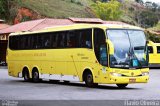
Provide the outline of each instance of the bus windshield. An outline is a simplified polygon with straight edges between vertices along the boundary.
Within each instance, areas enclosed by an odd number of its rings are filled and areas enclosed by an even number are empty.
[[[125,30],[114,29],[111,29],[107,30],[108,39],[110,39],[113,44],[114,48],[114,54],[112,55],[110,55],[110,66],[113,67],[131,68],[136,68],[147,67],[148,65],[148,57],[147,53],[146,38],[144,32],[140,30],[129,30],[125,29]]]

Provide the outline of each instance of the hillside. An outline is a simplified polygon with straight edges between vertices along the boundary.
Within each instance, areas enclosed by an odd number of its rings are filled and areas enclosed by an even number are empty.
[[[155,26],[151,28],[147,28],[150,30],[156,31],[160,33],[160,20],[159,23]]]
[[[133,0],[117,0],[120,5],[118,7],[116,2],[105,2],[108,0],[9,0],[3,1],[4,0],[0,1],[0,17],[1,19],[5,19],[9,24],[15,24],[26,21],[38,19],[47,17],[52,18],[59,18],[78,17],[83,18],[98,17],[104,20],[122,21],[123,22],[141,27],[146,28],[154,27],[154,28],[151,29],[155,29],[155,26],[160,18],[160,6],[158,7],[157,8],[158,5],[155,7],[152,2],[148,7],[145,3],[140,3],[136,2]],[[103,1],[99,6],[99,8],[96,1]],[[120,17],[115,19],[111,17],[116,17],[118,13]],[[106,19],[106,17],[110,17],[113,19]],[[115,7],[119,9],[115,10]],[[98,8],[97,11],[96,13],[96,8]],[[92,6],[97,6],[95,9],[95,7]],[[117,11],[117,14],[113,14],[116,13]],[[159,30],[159,26],[158,29],[156,30]],[[100,15],[97,14],[101,13],[100,14]],[[4,10],[5,7],[5,12]]]
[[[23,0],[21,1],[17,0],[16,3],[16,8],[17,6],[19,10],[18,10],[19,12],[21,8],[24,9],[28,9],[34,13],[38,15],[36,16],[42,17],[59,18],[77,17],[84,17],[82,18],[89,17],[95,17],[92,12],[90,8],[88,7],[94,2],[91,0]],[[22,13],[23,17],[28,18],[23,14]]]

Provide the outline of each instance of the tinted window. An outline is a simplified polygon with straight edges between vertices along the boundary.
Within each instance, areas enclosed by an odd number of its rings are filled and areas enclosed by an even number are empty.
[[[18,50],[33,49],[42,49],[63,48],[92,48],[92,29],[86,29],[82,30],[78,30],[66,31],[57,32],[45,33],[41,33],[29,35],[14,36],[10,36],[9,43],[9,47],[14,50]]]
[[[157,53],[160,53],[160,46],[157,46]]]
[[[19,39],[18,40],[19,36],[11,36],[9,39],[9,47],[12,49],[17,50],[18,49],[18,45]]]
[[[153,53],[153,47],[152,46],[148,46],[148,51],[149,53]]]
[[[81,43],[81,47],[88,48],[92,48],[92,30],[91,29],[89,30],[81,30],[80,32],[80,36],[81,38],[80,37]]]
[[[67,47],[70,48],[75,48],[79,47],[79,37],[80,39],[79,31],[68,31],[67,36]]]

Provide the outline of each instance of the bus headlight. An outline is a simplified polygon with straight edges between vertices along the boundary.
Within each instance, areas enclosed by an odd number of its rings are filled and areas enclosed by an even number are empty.
[[[113,76],[122,76],[122,74],[117,73],[113,72],[109,73]]]
[[[149,75],[149,72],[142,72],[142,76],[146,76]]]

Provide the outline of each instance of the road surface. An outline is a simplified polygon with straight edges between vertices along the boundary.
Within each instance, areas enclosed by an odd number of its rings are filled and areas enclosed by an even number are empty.
[[[72,82],[68,84],[66,84],[63,82],[55,83],[47,81],[43,81],[39,83],[25,82],[24,82],[22,78],[16,78],[8,76],[7,69],[1,67],[0,72],[0,100],[143,100],[160,100],[160,69],[151,69],[150,72],[150,79],[148,83],[144,84],[131,84],[127,86],[128,87],[124,89],[120,89],[115,85],[108,85],[110,84],[100,85],[95,88],[89,88],[85,87],[84,83],[78,83]]]

